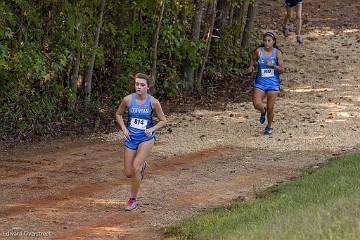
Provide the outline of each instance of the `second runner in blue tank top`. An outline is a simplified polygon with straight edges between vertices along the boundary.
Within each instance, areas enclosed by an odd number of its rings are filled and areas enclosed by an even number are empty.
[[[254,85],[254,87],[264,91],[279,91],[280,89],[280,82],[279,73],[274,68],[267,65],[266,62],[269,61],[274,65],[278,64],[276,57],[277,48],[273,48],[271,55],[265,55],[264,47],[260,47],[260,55],[258,59],[258,71],[256,79]]]

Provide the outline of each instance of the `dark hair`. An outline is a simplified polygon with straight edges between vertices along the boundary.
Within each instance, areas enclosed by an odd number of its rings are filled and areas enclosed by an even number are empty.
[[[263,34],[263,38],[264,40],[266,36],[269,36],[273,39],[274,43],[275,46],[276,42],[276,38],[274,33],[270,32],[267,32]]]
[[[263,41],[267,35],[268,36],[272,38],[274,42],[273,47],[274,48],[278,49],[281,53],[282,52],[281,49],[277,46],[277,42],[275,34],[271,32],[265,32],[263,35]],[[260,46],[255,49],[255,50],[260,47],[264,47],[264,43],[263,42]]]
[[[148,87],[150,87],[151,81],[149,77],[145,74],[141,73],[137,73],[134,77],[134,80],[137,78],[146,80]]]

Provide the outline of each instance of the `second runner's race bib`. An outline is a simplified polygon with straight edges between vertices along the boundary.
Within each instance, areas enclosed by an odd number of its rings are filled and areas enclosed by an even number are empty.
[[[131,118],[130,127],[131,127],[142,130],[146,130],[146,128],[148,120],[145,119]]]
[[[261,69],[261,76],[264,77],[273,77],[274,75],[274,69]]]

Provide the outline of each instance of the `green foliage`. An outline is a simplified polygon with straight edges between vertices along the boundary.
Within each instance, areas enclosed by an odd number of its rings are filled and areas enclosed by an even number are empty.
[[[181,76],[179,76],[177,71],[173,68],[169,68],[166,64],[163,64],[159,65],[159,71],[163,73],[158,80],[157,84],[156,85],[156,93],[157,93],[162,96],[172,99],[179,95],[181,91],[181,84],[182,84],[181,80]]]
[[[30,133],[41,134],[50,132],[52,123],[57,119],[59,112],[58,106],[61,100],[66,97],[65,91],[62,86],[55,85],[50,88],[48,93],[37,93],[28,91],[24,91],[18,94],[13,91],[8,96],[12,101],[0,106],[0,111],[3,117],[3,121],[4,125],[0,128],[1,135],[14,135],[18,134],[22,135],[26,135]],[[63,98],[59,98],[62,94]],[[11,125],[11,128],[7,127]]]
[[[96,49],[96,57],[92,81],[91,103],[83,104],[85,74],[94,45],[95,34],[99,18],[100,0],[92,1],[58,1],[46,0],[42,1],[10,0],[12,1],[0,1],[0,109],[3,122],[0,128],[2,138],[16,135],[23,137],[31,135],[51,133],[55,128],[68,124],[89,124],[94,131],[101,129],[108,116],[113,116],[113,112],[119,100],[130,92],[134,86],[130,77],[139,71],[151,75],[154,31],[159,19],[159,1],[148,0],[140,1],[125,1],[107,0],[99,44]],[[206,46],[204,38],[196,42],[189,40],[194,6],[193,2],[179,1],[166,1],[165,10],[161,26],[158,45],[157,78],[154,95],[170,98],[174,98],[182,94],[184,61],[190,64],[197,69],[203,59]],[[212,46],[206,71],[208,75],[225,76],[227,72],[233,73],[239,71],[239,67],[245,66],[246,52],[233,43],[239,33],[236,26],[227,26],[223,37]],[[71,83],[76,58],[80,53],[80,62],[76,93],[71,91]],[[107,109],[99,115],[100,109]]]
[[[220,38],[215,38],[212,47],[212,51],[210,69],[208,69],[208,74],[214,76],[216,79],[223,78],[231,74],[239,76],[240,72],[248,63],[250,58],[249,49],[243,49],[238,41],[238,37],[240,36],[240,26],[236,24],[225,26],[223,33]]]
[[[184,38],[181,34],[183,30],[182,26],[180,25],[172,25],[164,24],[166,25],[162,28],[161,35],[161,42],[164,46],[165,47],[160,49],[166,49],[166,53],[171,57],[173,53],[173,52],[178,51],[177,49],[181,47],[181,42],[183,37]],[[181,56],[176,56],[180,59],[181,59]]]

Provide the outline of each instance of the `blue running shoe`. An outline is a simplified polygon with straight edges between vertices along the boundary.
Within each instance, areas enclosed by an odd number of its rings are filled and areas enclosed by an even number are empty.
[[[260,119],[259,120],[261,124],[264,124],[266,119],[266,112],[267,112],[265,107],[265,110],[262,114],[261,112]]]
[[[148,164],[146,161],[145,161],[140,173],[141,179],[142,181],[144,177],[145,170],[147,168]]]
[[[267,126],[264,130],[264,135],[266,135],[270,136],[272,133],[272,128],[268,128]]]

